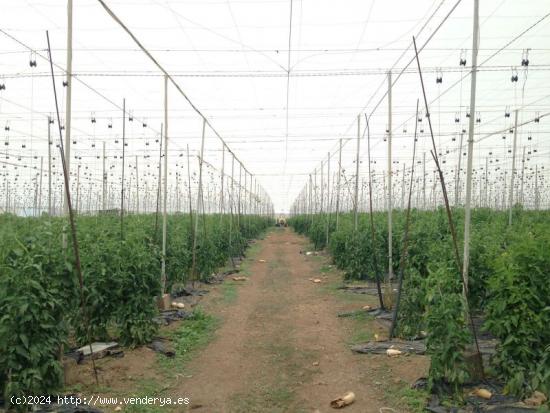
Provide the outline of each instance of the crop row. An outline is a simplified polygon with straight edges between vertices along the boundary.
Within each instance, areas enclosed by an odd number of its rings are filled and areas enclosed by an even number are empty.
[[[537,390],[550,393],[550,266],[550,213],[546,211],[530,211],[514,210],[513,226],[508,226],[507,213],[485,209],[473,210],[472,220],[468,302],[470,312],[484,318],[483,329],[500,340],[490,367],[500,379],[505,380],[509,392],[520,395]],[[462,297],[462,279],[455,260],[445,209],[433,211],[412,210],[403,288],[403,296],[398,317],[398,332],[401,337],[408,338],[419,336],[421,331],[428,331],[427,346],[431,356],[430,379],[432,385],[443,382],[453,385],[455,389],[469,378],[470,372],[464,357],[465,352],[472,344],[472,336],[468,321],[466,304]],[[375,239],[373,244],[369,215],[360,213],[358,231],[354,230],[354,217],[350,214],[340,214],[338,231],[334,215],[323,214],[294,216],[289,222],[297,231],[310,237],[317,248],[328,247],[335,263],[345,274],[348,279],[375,279],[375,256],[380,277],[384,280],[389,272],[387,212],[375,212],[374,217]],[[393,273],[398,275],[403,245],[405,215],[404,211],[393,211]],[[463,209],[454,209],[453,214],[456,228],[463,228]],[[463,243],[458,232],[459,250]]]
[[[125,218],[123,239],[121,237],[119,216],[110,215],[79,217],[77,223],[83,274],[83,302],[71,248],[63,248],[63,237],[67,221],[60,218],[24,218],[7,215],[0,215],[0,386],[6,400],[12,395],[44,394],[58,388],[62,381],[62,369],[59,356],[70,343],[83,345],[89,338],[93,341],[115,338],[124,345],[135,346],[149,341],[155,333],[157,326],[152,320],[157,311],[155,297],[160,295],[161,286],[160,277],[161,264],[160,231],[153,215],[130,215]],[[209,215],[200,220],[196,249],[196,278],[205,279],[230,258],[242,255],[250,239],[255,237],[271,223],[267,218],[256,216],[244,216],[231,220],[229,216]],[[167,230],[166,270],[168,286],[189,281],[192,265],[193,227],[189,216],[177,214],[168,217]]]

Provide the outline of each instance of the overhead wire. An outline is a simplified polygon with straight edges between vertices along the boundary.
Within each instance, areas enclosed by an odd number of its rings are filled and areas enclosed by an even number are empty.
[[[246,168],[220,135],[207,118],[201,111],[192,101],[170,74],[137,38],[133,33],[107,5],[103,0],[98,0],[98,1],[113,20],[115,20],[132,39],[145,54],[170,81],[170,82],[194,110],[198,114],[214,133],[224,144],[229,152],[233,155],[246,172],[252,175]]]

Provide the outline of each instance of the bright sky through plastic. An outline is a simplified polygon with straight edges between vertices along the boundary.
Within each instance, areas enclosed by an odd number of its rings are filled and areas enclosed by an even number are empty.
[[[469,106],[473,0],[462,0],[446,20],[457,0],[292,1],[292,29],[289,49],[290,0],[111,0],[106,2],[175,79],[273,199],[276,211],[287,211],[312,172],[331,152],[331,168],[336,168],[338,140],[344,138],[343,167],[352,175],[355,144],[357,115],[374,111],[370,124],[375,172],[382,173],[386,167],[385,132],[388,118],[386,72],[391,69],[395,77],[414,56],[411,37],[416,34],[419,47],[438,29],[420,55],[434,129],[439,150],[449,158],[443,168],[450,171],[456,164],[458,136],[467,125],[466,113]],[[74,0],[73,72],[81,82],[73,82],[73,152],[72,171],[81,164],[91,185],[101,179],[101,144],[106,141],[108,151],[113,151],[121,129],[121,112],[112,102],[121,107],[123,98],[135,121],[128,124],[128,146],[126,151],[130,164],[138,156],[147,185],[154,185],[156,166],[153,145],[163,119],[163,76],[95,0]],[[0,22],[0,83],[6,86],[0,93],[0,159],[13,178],[18,173],[22,187],[33,179],[33,169],[47,153],[47,118],[54,110],[48,62],[28,50],[24,45],[46,57],[46,29],[50,33],[54,62],[64,69],[66,56],[66,0],[2,0]],[[480,68],[477,91],[476,140],[492,132],[508,128],[513,120],[503,115],[519,107],[521,122],[550,111],[550,15],[549,0],[486,0],[480,2]],[[393,86],[393,121],[395,170],[410,166],[416,99],[422,97],[415,61]],[[186,145],[195,155],[200,147],[201,120],[172,86],[169,91],[170,171],[183,170]],[[520,130],[517,145],[538,148],[529,161],[550,170],[549,118]],[[500,167],[510,165],[510,140],[497,133],[475,145],[474,168],[484,165],[489,152],[501,154]],[[205,160],[218,168],[221,162],[221,143],[211,131],[207,131]],[[429,152],[430,145],[426,129],[419,139],[419,153]],[[520,64],[528,52],[529,70]],[[361,174],[366,174],[366,160],[361,165]],[[460,58],[466,59],[466,66],[459,66]],[[13,164],[29,166],[15,170]],[[510,82],[517,73],[519,82]],[[176,174],[169,177],[174,186]],[[35,58],[37,67],[28,65]],[[361,151],[365,160],[366,144]]]

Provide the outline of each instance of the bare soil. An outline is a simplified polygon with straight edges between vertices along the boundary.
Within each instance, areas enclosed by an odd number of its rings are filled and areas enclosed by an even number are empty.
[[[342,276],[327,266],[327,258],[320,256],[300,254],[308,248],[308,242],[289,229],[280,229],[271,233],[262,241],[250,267],[251,278],[239,290],[237,304],[228,308],[223,314],[224,322],[215,339],[189,366],[192,377],[185,379],[173,394],[187,394],[192,400],[191,410],[208,412],[297,412],[330,411],[329,402],[349,390],[356,394],[356,403],[345,408],[345,412],[378,412],[381,407],[388,406],[384,390],[387,384],[411,383],[425,372],[426,360],[422,357],[405,357],[398,359],[389,359],[385,356],[356,355],[349,350],[350,340],[353,336],[357,322],[337,318],[338,312],[359,308],[366,304],[376,305],[376,297],[351,297],[351,293],[336,293],[335,288]],[[385,331],[373,321],[368,321],[369,329],[382,335]],[[317,284],[309,279],[321,278],[322,282]]]
[[[388,357],[384,355],[361,355],[350,352],[350,345],[385,336],[386,330],[372,319],[337,318],[338,313],[360,309],[367,304],[376,307],[378,298],[369,295],[346,293],[336,288],[343,283],[341,274],[331,266],[327,256],[302,253],[311,248],[307,240],[288,229],[278,229],[268,233],[264,239],[257,242],[245,263],[247,280],[239,282],[232,300],[224,299],[223,285],[212,287],[212,292],[201,301],[200,307],[222,320],[213,340],[186,364],[183,375],[174,373],[169,379],[156,368],[157,355],[146,347],[126,352],[124,359],[99,359],[101,389],[96,389],[95,393],[127,394],[137,390],[146,391],[148,382],[165,395],[190,398],[191,404],[181,411],[217,413],[329,412],[331,400],[351,390],[357,395],[355,403],[343,409],[349,413],[380,412],[382,407],[392,407],[397,413],[410,411],[398,393],[427,372],[428,359],[421,356]],[[81,383],[91,384],[90,368],[83,366]]]

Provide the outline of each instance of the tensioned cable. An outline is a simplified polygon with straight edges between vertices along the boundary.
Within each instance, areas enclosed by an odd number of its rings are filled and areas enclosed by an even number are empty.
[[[286,123],[285,130],[286,128],[285,137],[285,157],[284,159],[283,174],[286,169],[288,157],[288,144],[289,110],[290,82],[291,62],[291,54],[292,32],[293,6],[293,0],[290,0],[290,9],[289,24],[288,47],[288,58],[287,67],[286,96]]]
[[[123,28],[135,41],[144,53],[149,56],[158,67],[169,77],[171,81],[178,90],[190,104],[191,106],[201,117],[208,124],[211,129],[222,142],[230,153],[234,156],[237,161],[249,175],[252,175],[236,156],[223,139],[199,110],[191,102],[179,86],[151,55],[147,51],[129,30],[109,9],[102,0],[98,0],[108,12]],[[23,42],[13,36],[9,33],[2,29],[0,31],[9,38],[30,51],[35,53],[47,62],[48,58],[44,56]],[[122,107],[83,81],[74,76],[79,82],[87,88],[95,93],[118,109],[122,110]],[[54,63],[55,67],[63,72],[66,72],[62,67]],[[149,126],[147,127],[157,133],[154,129]],[[127,110],[126,114],[130,114]]]
[[[286,49],[198,49],[176,49],[154,48],[148,48],[152,52],[163,52],[167,53],[188,52],[195,52],[206,53],[210,52],[217,53],[232,53],[241,52],[254,53],[263,52],[284,53],[289,51]],[[388,51],[388,52],[409,50],[406,48],[389,48],[371,47],[373,48],[341,49],[297,49],[293,48],[292,51],[297,52],[314,52],[337,53],[381,52]],[[112,52],[116,53],[125,52],[141,52],[141,49],[115,48],[89,48],[81,49],[74,46],[73,51],[100,52]],[[0,51],[0,55],[22,54],[27,52],[19,51]],[[439,47],[435,48],[430,48],[430,51],[453,51],[457,48],[446,48]],[[478,48],[479,52],[486,51],[491,51],[498,50],[498,48]],[[532,48],[531,51],[550,51],[550,48]],[[66,48],[53,48],[52,51],[62,52],[66,52]],[[522,48],[514,49],[510,47],[509,52],[525,50]],[[472,50],[467,48],[460,48],[467,51]],[[526,16],[529,17],[539,17],[537,16]]]
[[[447,14],[430,35],[423,45],[419,48],[419,52],[423,50],[426,46],[440,29],[454,11],[458,6],[462,0],[458,0]],[[414,61],[416,57],[413,57],[402,69],[395,78],[392,83],[391,88],[396,83],[403,73]],[[388,92],[386,91],[371,111],[369,118],[370,118],[379,106],[387,94]],[[423,26],[420,30],[418,34],[422,32],[432,18],[442,5],[444,2],[443,0],[438,7]],[[361,110],[360,112],[363,112],[369,104],[372,99],[380,89],[384,82],[382,82],[380,86],[376,89],[367,103]],[[403,53],[394,64],[392,67],[396,67],[395,66],[406,52],[412,47],[412,41],[411,44]],[[343,134],[346,135],[355,122],[352,122]],[[349,138],[343,143],[344,145],[353,138]],[[334,151],[330,151],[331,154]]]
[[[171,75],[155,58],[143,45],[132,32],[118,17],[107,5],[103,0],[98,0],[98,1],[106,11],[123,29],[146,55],[165,75],[191,107],[203,120],[226,147],[229,153],[231,153],[245,171],[252,175],[237,157],[214,127],[200,110],[190,99]]]
[[[517,35],[496,51],[484,60],[479,64],[478,63],[478,68],[482,66],[501,52],[509,46],[544,20],[550,16],[550,12],[543,16],[530,26]],[[429,103],[430,105],[439,99],[452,89],[458,84],[465,78],[471,75],[471,70],[464,75],[454,83],[451,85]],[[404,122],[397,126],[396,125],[396,129],[402,127],[404,123],[408,122],[413,117],[410,117]]]
[[[508,47],[511,44],[528,32],[548,17],[550,16],[550,12],[546,14],[501,47],[479,64],[478,68],[486,63]],[[465,78],[471,74],[471,70],[463,76],[430,102],[432,104],[439,99],[458,84]],[[444,21],[451,15],[449,13],[432,34],[428,40],[429,41],[441,26]],[[371,116],[387,94],[386,91],[369,116]],[[396,126],[393,130],[397,130],[413,118],[411,117],[400,124]],[[427,43],[427,42],[419,49],[419,52],[423,50]],[[344,134],[346,134],[354,123],[352,123],[348,128]],[[393,86],[401,74],[401,72],[392,84]],[[451,12],[454,10],[460,1],[459,0]],[[348,138],[344,144],[348,142],[352,138]],[[402,71],[408,67],[408,65],[402,69]],[[414,57],[410,60],[413,61]]]
[[[182,77],[211,78],[272,78],[289,77],[286,73],[267,71],[213,71],[209,72],[202,71],[198,72],[172,72],[173,78]],[[321,77],[344,76],[378,76],[387,74],[388,70],[384,68],[372,68],[374,69],[354,70],[306,71],[290,71],[290,77]],[[81,72],[73,72],[73,77],[132,77],[157,78],[165,75],[153,71],[83,71]],[[36,72],[34,75],[26,72],[15,73],[2,75],[2,79],[19,79],[33,77],[37,78],[50,76],[47,72]],[[462,72],[464,71],[459,68],[452,66],[446,68],[438,67],[427,67],[423,69],[423,73],[436,73],[440,72],[443,74]],[[477,72],[495,72],[508,71],[511,67],[508,65],[482,66]],[[529,70],[534,72],[550,70],[550,64],[529,65]],[[415,73],[415,69],[406,68],[402,70],[402,74],[411,74]],[[463,75],[460,79],[464,79],[468,75]]]
[[[29,45],[23,42],[1,28],[0,27],[0,32],[18,44],[30,51],[33,52],[44,60],[48,62],[48,58],[29,46]],[[94,88],[82,80],[75,76],[75,78],[78,82],[96,94],[119,110],[122,110],[122,106],[118,104]],[[62,73],[66,73],[66,70],[61,66],[57,64],[52,62],[54,66],[58,69],[62,71]],[[147,127],[153,131],[154,133],[160,133],[153,128],[149,126]]]

